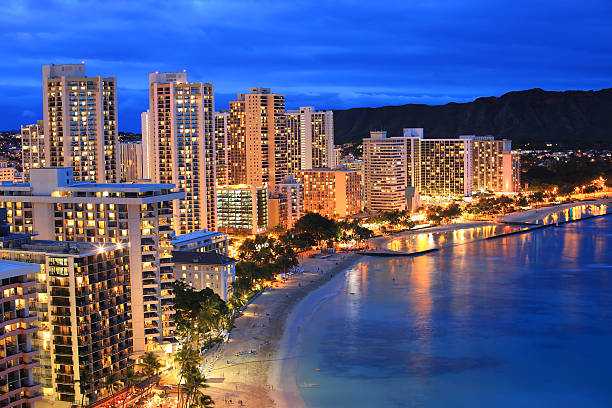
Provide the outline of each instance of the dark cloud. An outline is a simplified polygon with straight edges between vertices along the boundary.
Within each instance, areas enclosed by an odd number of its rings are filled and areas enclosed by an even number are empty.
[[[235,93],[243,92],[251,86],[266,86],[287,94],[287,106],[312,105],[323,108],[339,108],[414,103],[434,104],[470,100],[480,96],[499,95],[507,91],[538,87],[555,90],[574,89],[598,89],[611,86],[612,78],[612,25],[612,2],[605,0],[586,0],[581,2],[557,0],[499,2],[486,0],[427,0],[366,2],[354,0],[338,0],[329,2],[252,0],[149,1],[37,0],[4,0],[0,6],[0,47],[3,57],[0,63],[0,128],[18,127],[25,111],[41,116],[41,65],[51,63],[66,63],[85,60],[89,74],[117,76],[119,84],[120,129],[139,130],[139,114],[147,105],[147,73],[154,71],[187,70],[192,80],[215,82],[218,109],[223,108]]]

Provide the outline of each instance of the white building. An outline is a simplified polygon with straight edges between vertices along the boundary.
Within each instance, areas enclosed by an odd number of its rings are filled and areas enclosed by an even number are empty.
[[[75,181],[119,182],[116,78],[99,76],[89,77],[85,75],[85,63],[77,64],[43,66],[43,124],[45,165],[51,167],[73,167]]]
[[[175,279],[184,281],[189,284],[193,289],[198,291],[207,288],[212,289],[222,300],[226,301],[232,296],[233,292],[230,285],[235,281],[235,265],[237,261],[224,255],[214,252],[174,251],[173,258],[175,274]]]
[[[130,246],[130,272],[134,346],[135,354],[147,351],[159,351],[161,346],[174,340],[173,302],[174,296],[172,289],[173,276],[171,234],[171,201],[184,198],[184,193],[174,191],[174,184],[138,183],[106,183],[74,182],[72,168],[43,168],[31,170],[31,182],[18,184],[6,183],[0,184],[0,208],[7,208],[7,217],[13,232],[36,233],[40,239],[59,241],[83,241],[95,243],[122,243]]]
[[[179,251],[213,252],[217,252],[223,255],[228,255],[228,235],[224,233],[204,230],[201,230],[186,234],[172,237],[172,243],[174,250]]]
[[[176,73],[153,73],[149,75],[149,102],[147,140],[151,154],[148,159],[150,179],[157,183],[172,183],[185,193],[185,198],[173,205],[174,228],[179,235],[204,229],[216,231],[216,172],[214,118],[214,96],[213,83],[188,82],[186,72]]]
[[[290,110],[286,112],[290,166],[290,173],[295,174],[299,170],[318,168],[328,168],[332,169],[337,167],[336,156],[334,149],[334,138],[333,111],[314,111],[313,107],[300,107],[300,110]],[[297,166],[299,156],[299,168]]]

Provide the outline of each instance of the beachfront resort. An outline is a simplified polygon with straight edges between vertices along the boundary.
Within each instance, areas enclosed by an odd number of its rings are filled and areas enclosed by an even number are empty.
[[[474,114],[481,122],[463,121],[460,126],[425,125],[426,114],[394,116],[395,109],[380,108],[381,115],[310,107],[316,95],[286,86],[273,89],[243,83],[230,94],[222,77],[214,84],[197,67],[161,72],[144,57],[130,73],[98,60],[57,65],[48,61],[24,82],[43,87],[34,104],[18,116],[20,130],[0,133],[0,406],[24,408],[213,407],[501,406],[612,406],[609,383],[610,306],[612,156],[603,142],[590,149],[531,148],[530,142],[507,139],[517,125],[488,128],[481,123],[500,121],[504,115]],[[128,99],[121,92],[123,78],[138,78]],[[136,132],[120,132],[118,117],[137,126]],[[159,32],[143,47],[160,43]],[[258,12],[248,18],[258,23]]]

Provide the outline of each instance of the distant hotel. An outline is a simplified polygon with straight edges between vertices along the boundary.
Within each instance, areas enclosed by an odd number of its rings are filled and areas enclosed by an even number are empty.
[[[204,229],[213,230],[217,228],[215,191],[216,177],[214,120],[214,92],[212,83],[188,82],[186,72],[154,73],[149,75],[149,83],[150,109],[142,116],[144,148],[147,154],[148,177],[157,183],[171,183],[186,194],[184,198],[173,205],[174,230],[179,234],[184,234]]]
[[[329,218],[345,218],[362,212],[362,198],[361,175],[359,171],[346,169],[311,169],[298,171],[298,181],[303,184],[304,194],[304,211],[317,213]]]
[[[119,168],[117,124],[117,86],[115,77],[85,76],[85,64],[43,65],[43,105],[44,165],[51,167],[72,167],[74,171],[74,179],[78,181],[119,182]]]
[[[268,218],[268,191],[266,187],[257,187],[250,185],[232,185],[219,187],[217,191],[218,230],[225,233],[250,235],[251,234],[259,234],[267,232],[269,227]]]
[[[418,205],[418,196],[437,198],[458,198],[469,196],[478,191],[507,192],[515,192],[519,190],[520,182],[520,170],[518,158],[511,150],[511,140],[496,140],[491,136],[463,136],[453,139],[424,139],[422,129],[404,129],[404,136],[387,138],[386,132],[372,132],[370,138],[364,139],[364,174],[365,208],[370,211],[386,211],[412,209]]]
[[[334,138],[333,115],[333,111],[314,111],[312,107],[301,107],[299,110],[287,111],[286,116],[288,137],[289,173],[294,174],[299,170],[318,168],[328,168],[332,169],[337,166],[334,148]]]

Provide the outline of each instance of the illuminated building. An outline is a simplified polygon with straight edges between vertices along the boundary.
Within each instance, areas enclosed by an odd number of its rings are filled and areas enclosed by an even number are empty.
[[[27,125],[21,127],[22,157],[22,165],[25,181],[29,180],[29,172],[31,168],[36,168],[45,167],[44,146],[44,128],[43,121],[39,120],[36,124]]]
[[[121,181],[125,182],[125,181],[129,182],[141,180],[145,178],[143,172],[143,146],[142,142],[135,141],[137,142],[124,142],[119,144]]]
[[[4,181],[13,182],[16,180],[16,168],[12,167],[4,167],[0,166],[0,181]]]
[[[458,198],[471,195],[472,191],[472,173],[470,141],[466,139],[421,139],[419,143],[420,147],[419,152],[420,158],[416,171],[419,177],[418,188],[421,195],[431,197]]]
[[[362,200],[361,177],[359,172],[355,170],[341,169],[312,169],[298,171],[297,178],[298,182],[303,185],[304,208],[304,212],[314,212],[329,218],[343,218],[357,214],[362,211]]]
[[[233,292],[230,285],[236,280],[235,273],[235,268],[236,260],[215,252],[173,251],[173,258],[175,274],[175,278],[185,282],[197,292],[208,287],[215,292],[222,300],[226,301],[232,296]]]
[[[515,184],[516,180],[513,174],[517,174],[516,165],[521,166],[516,160],[512,160],[511,145],[511,140],[496,140],[491,136],[480,136],[468,135],[452,139],[428,139],[420,138],[417,163],[419,167],[418,189],[421,195],[432,197],[458,198],[464,196],[468,196],[479,191],[506,192],[513,192],[518,191],[520,181]],[[509,178],[511,182],[504,182]]]
[[[153,157],[153,153],[152,151],[154,146],[151,138],[150,131],[150,118],[149,109],[141,114],[141,131],[142,137],[141,141],[142,145],[143,169],[143,179],[151,179],[152,177],[151,172],[153,168],[151,161]]]
[[[333,169],[337,166],[336,155],[334,149],[334,140],[333,111],[313,111],[313,107],[300,107],[300,109],[287,111],[286,115],[288,139],[289,173],[294,174],[299,170],[303,169],[324,168],[329,168]]]
[[[40,271],[40,266],[19,262],[0,260],[0,325],[2,332],[0,339],[0,406],[5,407],[32,408],[36,402],[42,399],[40,383],[34,381],[33,370],[41,366],[38,360],[39,352],[33,346],[33,338],[37,333],[37,327],[33,324],[36,320],[36,316],[32,314],[30,305],[36,295],[34,287],[36,284],[35,277]]]
[[[160,346],[174,341],[174,296],[172,290],[173,275],[171,249],[171,201],[183,198],[184,193],[173,191],[174,185],[149,183],[106,183],[74,182],[71,168],[43,168],[31,170],[31,183],[11,184],[7,183],[0,185],[0,207],[6,208],[12,231],[18,233],[37,233],[41,239],[60,241],[73,241],[121,243],[130,246],[130,262],[134,350],[137,354],[146,351],[160,351]]]
[[[228,129],[228,122],[229,112],[215,112],[215,132],[216,154],[216,169],[217,185],[225,185],[229,184],[229,152]]]
[[[0,243],[0,258],[36,264],[36,280],[33,292],[36,315],[29,319],[39,328],[31,344],[38,349],[40,365],[34,368],[33,378],[41,384],[45,399],[55,407],[70,407],[80,404],[82,396],[78,381],[86,371],[92,381],[85,394],[85,402],[107,395],[107,387],[103,380],[111,373],[120,377],[131,364],[129,357],[132,353],[132,337],[130,311],[130,288],[129,251],[127,247],[114,244],[96,244],[81,242],[63,242],[39,240],[32,240],[28,234],[4,236]]]
[[[246,185],[232,185],[218,187],[217,194],[218,230],[222,232],[237,234],[258,234],[267,232],[268,228],[268,191],[266,187],[258,187]]]
[[[520,154],[514,151],[506,150],[503,154],[503,192],[519,192],[521,189],[521,171]]]
[[[418,199],[409,188],[415,184],[413,169],[416,158],[414,153],[417,148],[416,142],[418,137],[409,136],[397,137],[388,137],[385,131],[373,131],[370,138],[363,139],[364,197],[366,211],[378,212],[410,209],[414,207],[413,201]],[[419,129],[410,129],[418,134]]]
[[[119,167],[118,154],[116,77],[105,78],[101,76],[89,77],[85,76],[85,64],[76,64],[43,66],[43,108],[44,117],[43,124],[45,165],[51,167],[72,167],[74,171],[74,179],[78,181],[113,182],[119,181]]]
[[[174,250],[179,251],[213,252],[219,253],[223,255],[228,255],[228,235],[224,233],[212,231],[201,230],[186,234],[172,237],[172,245]]]
[[[271,193],[268,200],[269,212],[269,226],[272,228],[279,226],[287,230],[293,228],[297,220],[303,216],[303,190],[302,185],[295,180],[290,174],[284,179],[282,183],[277,184],[276,191]]]
[[[186,72],[176,73],[153,73],[149,75],[150,106],[148,120],[147,142],[152,155],[148,158],[150,179],[157,183],[172,183],[185,193],[185,198],[173,204],[174,229],[179,235],[203,229],[216,230],[215,185],[216,181],[213,84],[200,82],[196,83],[188,82]]]
[[[280,183],[288,172],[287,137],[285,115],[284,111],[285,107],[284,95],[270,93],[270,88],[251,88],[249,94],[238,94],[237,101],[230,101],[230,110],[228,119],[229,137],[229,182],[234,185],[243,184],[259,187],[267,186],[270,191],[274,191],[275,183]]]

